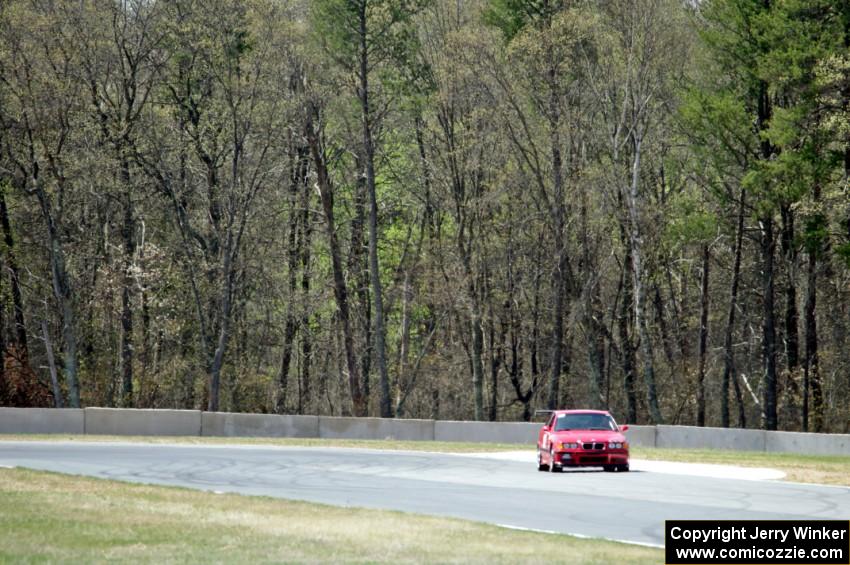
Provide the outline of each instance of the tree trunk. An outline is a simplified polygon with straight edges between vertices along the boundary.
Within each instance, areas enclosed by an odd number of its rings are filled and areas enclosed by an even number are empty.
[[[55,407],[60,409],[64,407],[64,401],[61,389],[59,384],[57,370],[51,341],[46,321],[42,320],[41,325],[50,375]]]
[[[354,282],[354,291],[357,297],[362,318],[363,346],[361,357],[361,373],[362,381],[361,388],[368,407],[371,394],[371,373],[372,351],[373,346],[370,286],[370,270],[368,262],[368,254],[364,257],[364,249],[363,230],[365,223],[365,209],[368,198],[368,191],[364,176],[357,180],[354,198],[354,215],[351,222],[351,232],[348,263],[348,271]],[[358,157],[357,170],[365,170]]]
[[[221,319],[215,352],[210,369],[210,380],[208,410],[216,413],[219,409],[221,373],[225,354],[229,340],[232,309],[234,274],[232,262],[235,255],[233,233],[228,233],[224,251],[224,260],[222,270],[223,283],[221,291],[220,304],[220,311]]]
[[[135,222],[130,179],[129,163],[125,157],[120,156],[120,178],[124,191],[124,215],[121,233],[123,242],[121,336],[121,374],[122,378],[121,399],[121,405],[125,407],[133,407],[133,359],[134,355],[133,332],[133,323],[132,292],[134,284],[134,279],[132,271],[136,247]]]
[[[144,275],[146,271],[145,250],[145,223],[141,221],[141,234],[139,250],[139,266],[143,282],[140,289],[142,334],[142,349],[140,357],[141,372],[140,377],[139,406],[143,408],[154,408],[150,394],[156,389],[148,380],[149,370],[151,363],[151,344],[150,339],[151,324],[150,307],[148,295],[148,286]],[[155,369],[152,375],[156,375]]]
[[[490,373],[491,378],[490,399],[488,410],[488,417],[489,421],[496,421],[498,413],[498,376],[501,364],[501,354],[496,351],[500,349],[497,344],[494,325],[494,320],[491,311],[488,335],[489,339]],[[500,344],[503,342],[504,336],[500,334],[498,342]]]
[[[787,272],[785,292],[785,345],[788,377],[788,381],[792,389],[796,388],[794,380],[799,364],[799,340],[798,325],[799,317],[797,305],[796,274],[797,255],[794,240],[795,235],[794,218],[794,213],[788,205],[782,205],[781,210],[782,223],[781,242],[782,253],[787,267]]]
[[[553,193],[551,206],[554,226],[554,252],[556,259],[552,275],[553,309],[553,320],[551,364],[547,408],[551,410],[556,409],[560,398],[559,389],[563,360],[564,322],[564,297],[566,289],[566,278],[567,256],[564,232],[565,216],[563,186],[563,167],[559,136],[560,118],[556,70],[551,66],[549,73],[549,87],[550,91],[549,108],[550,147],[552,166]]]
[[[738,426],[742,428],[746,426],[746,421],[743,400],[737,378],[733,345],[733,333],[735,321],[742,254],[746,192],[743,188],[740,194],[737,218],[735,247],[729,306],[724,336],[724,366],[721,383],[721,425],[725,428],[730,427],[729,394],[730,379],[734,379],[735,390],[739,413]]]
[[[536,390],[537,386],[537,382],[534,378],[528,390],[524,391],[522,389],[521,375],[522,375],[518,333],[521,328],[517,328],[517,322],[512,319],[512,326],[510,332],[510,342],[511,356],[510,365],[508,368],[508,374],[511,384],[514,389],[517,400],[522,403],[523,409],[523,421],[530,421],[532,416],[531,405],[531,401]]]
[[[6,334],[6,322],[5,309],[0,307],[0,406],[5,406],[12,403],[9,397],[9,386],[7,380],[5,366],[5,360],[7,353],[8,344]],[[0,278],[0,288],[2,288],[2,278]],[[2,266],[2,261],[0,261],[0,266]]]
[[[6,322],[5,309],[0,307],[0,406],[6,406],[10,401],[8,397],[9,392],[5,368],[5,360],[7,353]],[[0,290],[2,290],[2,278],[0,278]],[[2,261],[0,261],[0,268],[4,267]]]
[[[15,242],[11,227],[5,196],[6,184],[0,184],[0,223],[2,227],[5,246],[5,258],[9,270],[14,311],[15,337],[20,360],[23,365],[28,365],[28,342],[22,295],[19,277],[19,269],[15,249]]]
[[[68,390],[70,408],[80,408],[80,393],[78,381],[77,348],[77,341],[75,325],[75,315],[71,282],[65,266],[65,255],[59,237],[59,232],[55,222],[50,198],[36,178],[36,194],[40,204],[43,218],[47,226],[49,247],[49,253],[54,295],[61,309],[63,338],[65,343],[64,356],[64,369]]]
[[[313,228],[313,224],[311,208],[311,187],[306,183],[306,176],[302,196],[302,221],[301,265],[302,271],[301,284],[302,302],[307,305],[312,300],[310,294],[312,270],[311,265],[311,251]],[[310,313],[308,308],[304,308],[302,313],[301,326],[301,370],[299,380],[299,391],[298,406],[299,414],[304,413],[304,405],[310,405],[312,396],[311,370],[312,354],[312,336],[310,326]]]
[[[339,317],[342,328],[349,389],[351,396],[355,416],[365,416],[367,412],[365,402],[361,391],[359,369],[356,359],[351,328],[347,289],[344,276],[339,243],[336,231],[334,216],[333,189],[322,151],[319,146],[318,134],[315,130],[311,117],[308,121],[307,128],[307,135],[312,158],[316,168],[318,184],[323,209],[327,225],[332,264],[334,284],[334,293],[337,304]]]
[[[704,243],[702,251],[703,260],[702,265],[701,296],[700,324],[699,333],[699,354],[697,384],[697,410],[696,425],[701,427],[705,425],[705,370],[707,346],[708,328],[709,300],[709,284],[710,250],[708,244]]]
[[[658,284],[653,284],[653,303],[656,314],[658,326],[661,336],[661,342],[668,364],[671,368],[675,366],[675,360],[671,340],[665,319],[664,304],[660,288]],[[679,343],[683,365],[686,357],[684,349],[681,345],[684,340],[680,340]],[[672,278],[669,274],[670,269],[668,264],[667,268],[668,272],[668,280]],[[671,299],[675,299],[674,294],[671,288]],[[676,323],[677,330],[681,329],[679,322]],[[675,306],[672,310],[676,311]]]
[[[777,390],[776,357],[775,315],[774,294],[774,252],[775,246],[773,220],[770,216],[761,220],[762,235],[761,239],[762,265],[763,317],[763,341],[762,346],[765,390],[764,395],[764,425],[766,430],[777,430]]]
[[[279,414],[286,414],[287,408],[286,403],[289,380],[289,370],[292,363],[292,348],[298,328],[298,318],[295,313],[295,293],[298,287],[298,260],[301,254],[298,248],[298,229],[300,222],[300,218],[296,213],[296,196],[301,185],[299,172],[301,168],[301,160],[296,161],[293,155],[290,159],[289,184],[289,232],[287,236],[287,287],[289,291],[289,299],[286,306],[286,316],[283,331],[283,344],[280,357],[280,367],[277,378],[277,397],[275,403],[275,412]]]
[[[465,282],[466,298],[469,305],[469,334],[471,338],[471,353],[464,339],[464,345],[468,355],[472,374],[474,419],[478,421],[484,420],[484,401],[483,334],[481,304],[479,288],[480,276],[475,272],[471,246],[476,241],[472,228],[468,226],[466,211],[467,205],[465,183],[457,167],[452,167],[452,189],[454,198],[456,230],[455,243],[462,265]],[[444,131],[450,139],[453,134],[451,120],[446,118],[443,122]]]
[[[540,350],[539,341],[540,343],[541,301],[541,276],[534,276],[533,289],[533,299],[531,315],[532,321],[531,326],[531,334],[529,342],[529,360],[532,382],[538,382],[541,377],[540,364],[539,360]],[[542,238],[542,233],[539,239],[535,256],[535,261],[538,265],[542,260],[543,251]]]
[[[537,389],[537,379],[534,375],[529,388],[523,392],[522,379],[522,360],[520,348],[521,336],[523,334],[522,319],[518,314],[515,307],[518,302],[518,293],[515,281],[515,265],[512,226],[514,222],[509,208],[508,213],[507,237],[508,245],[506,250],[505,267],[507,282],[507,295],[505,299],[505,315],[507,319],[507,329],[502,331],[507,337],[510,354],[510,360],[505,367],[516,398],[522,405],[522,415],[523,421],[530,421],[532,416],[531,401]]]
[[[591,282],[592,288],[588,290],[588,296],[585,307],[585,318],[584,322],[590,374],[589,385],[590,395],[589,404],[592,408],[601,409],[607,408],[603,391],[604,387],[605,357],[604,331],[600,326],[601,311],[598,280]]]
[[[647,398],[652,424],[662,424],[663,420],[659,406],[655,380],[652,339],[648,329],[644,307],[645,301],[645,293],[643,281],[642,246],[642,237],[640,227],[640,217],[638,208],[639,193],[638,189],[639,183],[642,143],[641,137],[636,137],[634,141],[634,152],[632,166],[630,187],[627,192],[631,228],[630,236],[633,270],[635,321],[641,344],[644,379],[647,390]]]
[[[375,311],[374,321],[375,327],[376,353],[379,372],[380,402],[380,416],[384,418],[392,417],[392,413],[386,357],[383,301],[377,245],[377,218],[378,214],[375,182],[374,155],[369,101],[367,25],[366,2],[362,2],[360,10],[360,25],[359,29],[360,49],[360,86],[359,94],[362,114],[363,134],[363,143],[366,161],[366,176],[370,210],[369,225],[369,259],[372,289]]]
[[[795,221],[794,212],[788,204],[782,204],[780,208],[781,216],[781,250],[786,272],[784,293],[785,297],[784,328],[784,346],[786,365],[784,377],[778,384],[779,393],[785,399],[786,409],[790,414],[791,419],[796,421],[796,405],[799,388],[796,380],[800,363],[799,356],[799,333],[798,329],[799,319],[796,282],[797,272],[797,253],[795,239]]]
[[[777,414],[776,336],[776,323],[774,285],[774,270],[775,238],[772,212],[768,211],[760,220],[761,236],[762,282],[763,301],[762,338],[762,351],[764,378],[764,427],[768,430],[776,430],[778,425]],[[765,131],[772,115],[772,105],[767,82],[760,81],[759,86],[757,114],[757,127],[759,132]],[[768,138],[763,135],[760,147],[760,158],[768,162],[774,155],[774,149]],[[770,0],[765,0],[767,7]]]
[[[568,375],[571,373],[572,355],[572,334],[566,333],[562,356],[562,369],[561,371],[563,375]],[[558,406],[571,406],[575,404],[575,402],[571,395],[570,387],[561,387],[561,394]]]
[[[413,298],[410,270],[405,268],[403,279],[402,304],[401,339],[399,353],[398,392],[396,404],[396,414],[400,416],[397,411],[401,405],[402,391],[402,383],[406,382],[409,376],[410,339],[411,319],[410,311]]]
[[[474,414],[475,420],[480,421],[484,420],[483,376],[483,337],[482,318],[480,310],[479,300],[475,294],[474,284],[471,280],[468,284],[470,294],[473,295],[472,314],[470,322],[472,338],[472,359],[473,381],[474,407]]]
[[[805,357],[803,395],[803,410],[802,425],[804,433],[809,431],[809,396],[810,390],[812,397],[814,432],[823,432],[824,415],[823,396],[819,368],[817,324],[816,314],[817,292],[817,254],[814,250],[810,250],[808,256],[807,289],[805,307]]]
[[[275,413],[285,414],[287,410],[288,379],[290,371],[294,342],[298,328],[298,319],[294,306],[296,300],[297,284],[297,272],[301,252],[298,234],[300,222],[300,216],[297,212],[296,205],[299,188],[306,183],[307,166],[306,162],[307,156],[303,152],[302,148],[298,147],[291,159],[289,182],[289,229],[287,242],[287,266],[288,298],[285,318],[281,359],[278,377],[278,389],[276,399]]]
[[[290,304],[287,307],[286,319],[284,327],[283,341],[281,355],[281,359],[278,376],[278,393],[276,399],[275,413],[279,414],[287,414],[287,403],[288,381],[292,358],[293,347],[298,327],[298,319],[294,313],[292,305]],[[290,303],[295,299],[296,279],[294,269],[295,265],[290,257],[289,266],[290,270],[289,277],[289,286],[290,292],[289,299]]]
[[[817,303],[817,289],[818,263],[822,249],[821,241],[816,240],[808,242],[807,282],[806,299],[804,308],[805,328],[805,348],[803,400],[802,428],[804,432],[809,431],[810,412],[809,407],[809,395],[811,391],[813,404],[814,432],[822,432],[824,425],[824,411],[822,386],[819,368],[818,335],[816,311]],[[817,181],[813,188],[813,198],[815,205],[819,205],[821,194],[820,185]]]
[[[632,288],[633,280],[631,254],[627,246],[624,261],[622,279],[623,294],[618,317],[618,324],[620,343],[622,354],[621,360],[624,379],[624,387],[627,403],[627,421],[631,423],[637,423],[638,419],[636,384],[636,367],[635,348],[630,333],[631,322],[629,312],[632,307],[633,299]]]

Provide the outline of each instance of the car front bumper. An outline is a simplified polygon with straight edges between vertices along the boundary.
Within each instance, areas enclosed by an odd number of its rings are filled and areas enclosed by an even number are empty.
[[[562,466],[569,467],[619,465],[624,465],[629,463],[629,455],[627,451],[623,450],[585,451],[581,450],[569,450],[555,453],[555,464]]]

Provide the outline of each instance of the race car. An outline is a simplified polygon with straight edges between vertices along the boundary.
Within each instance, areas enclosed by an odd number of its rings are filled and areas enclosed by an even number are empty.
[[[629,445],[623,433],[628,429],[627,425],[619,426],[608,412],[596,410],[556,410],[551,412],[546,423],[540,430],[537,445],[537,463],[539,471],[561,472],[564,467],[602,467],[606,472],[629,471]]]

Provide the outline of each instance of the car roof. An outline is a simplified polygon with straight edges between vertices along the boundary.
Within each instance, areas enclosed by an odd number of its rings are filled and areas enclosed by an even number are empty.
[[[560,410],[556,410],[553,412],[557,415],[574,414],[597,414],[610,415],[609,412],[602,410],[580,409],[564,409]]]

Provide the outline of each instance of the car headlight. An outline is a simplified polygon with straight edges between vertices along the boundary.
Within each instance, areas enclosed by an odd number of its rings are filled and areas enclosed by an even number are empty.
[[[569,442],[565,442],[560,444],[559,445],[560,449],[576,449],[578,446],[578,444]]]
[[[607,445],[609,449],[622,449],[624,444],[619,442],[611,442]]]

